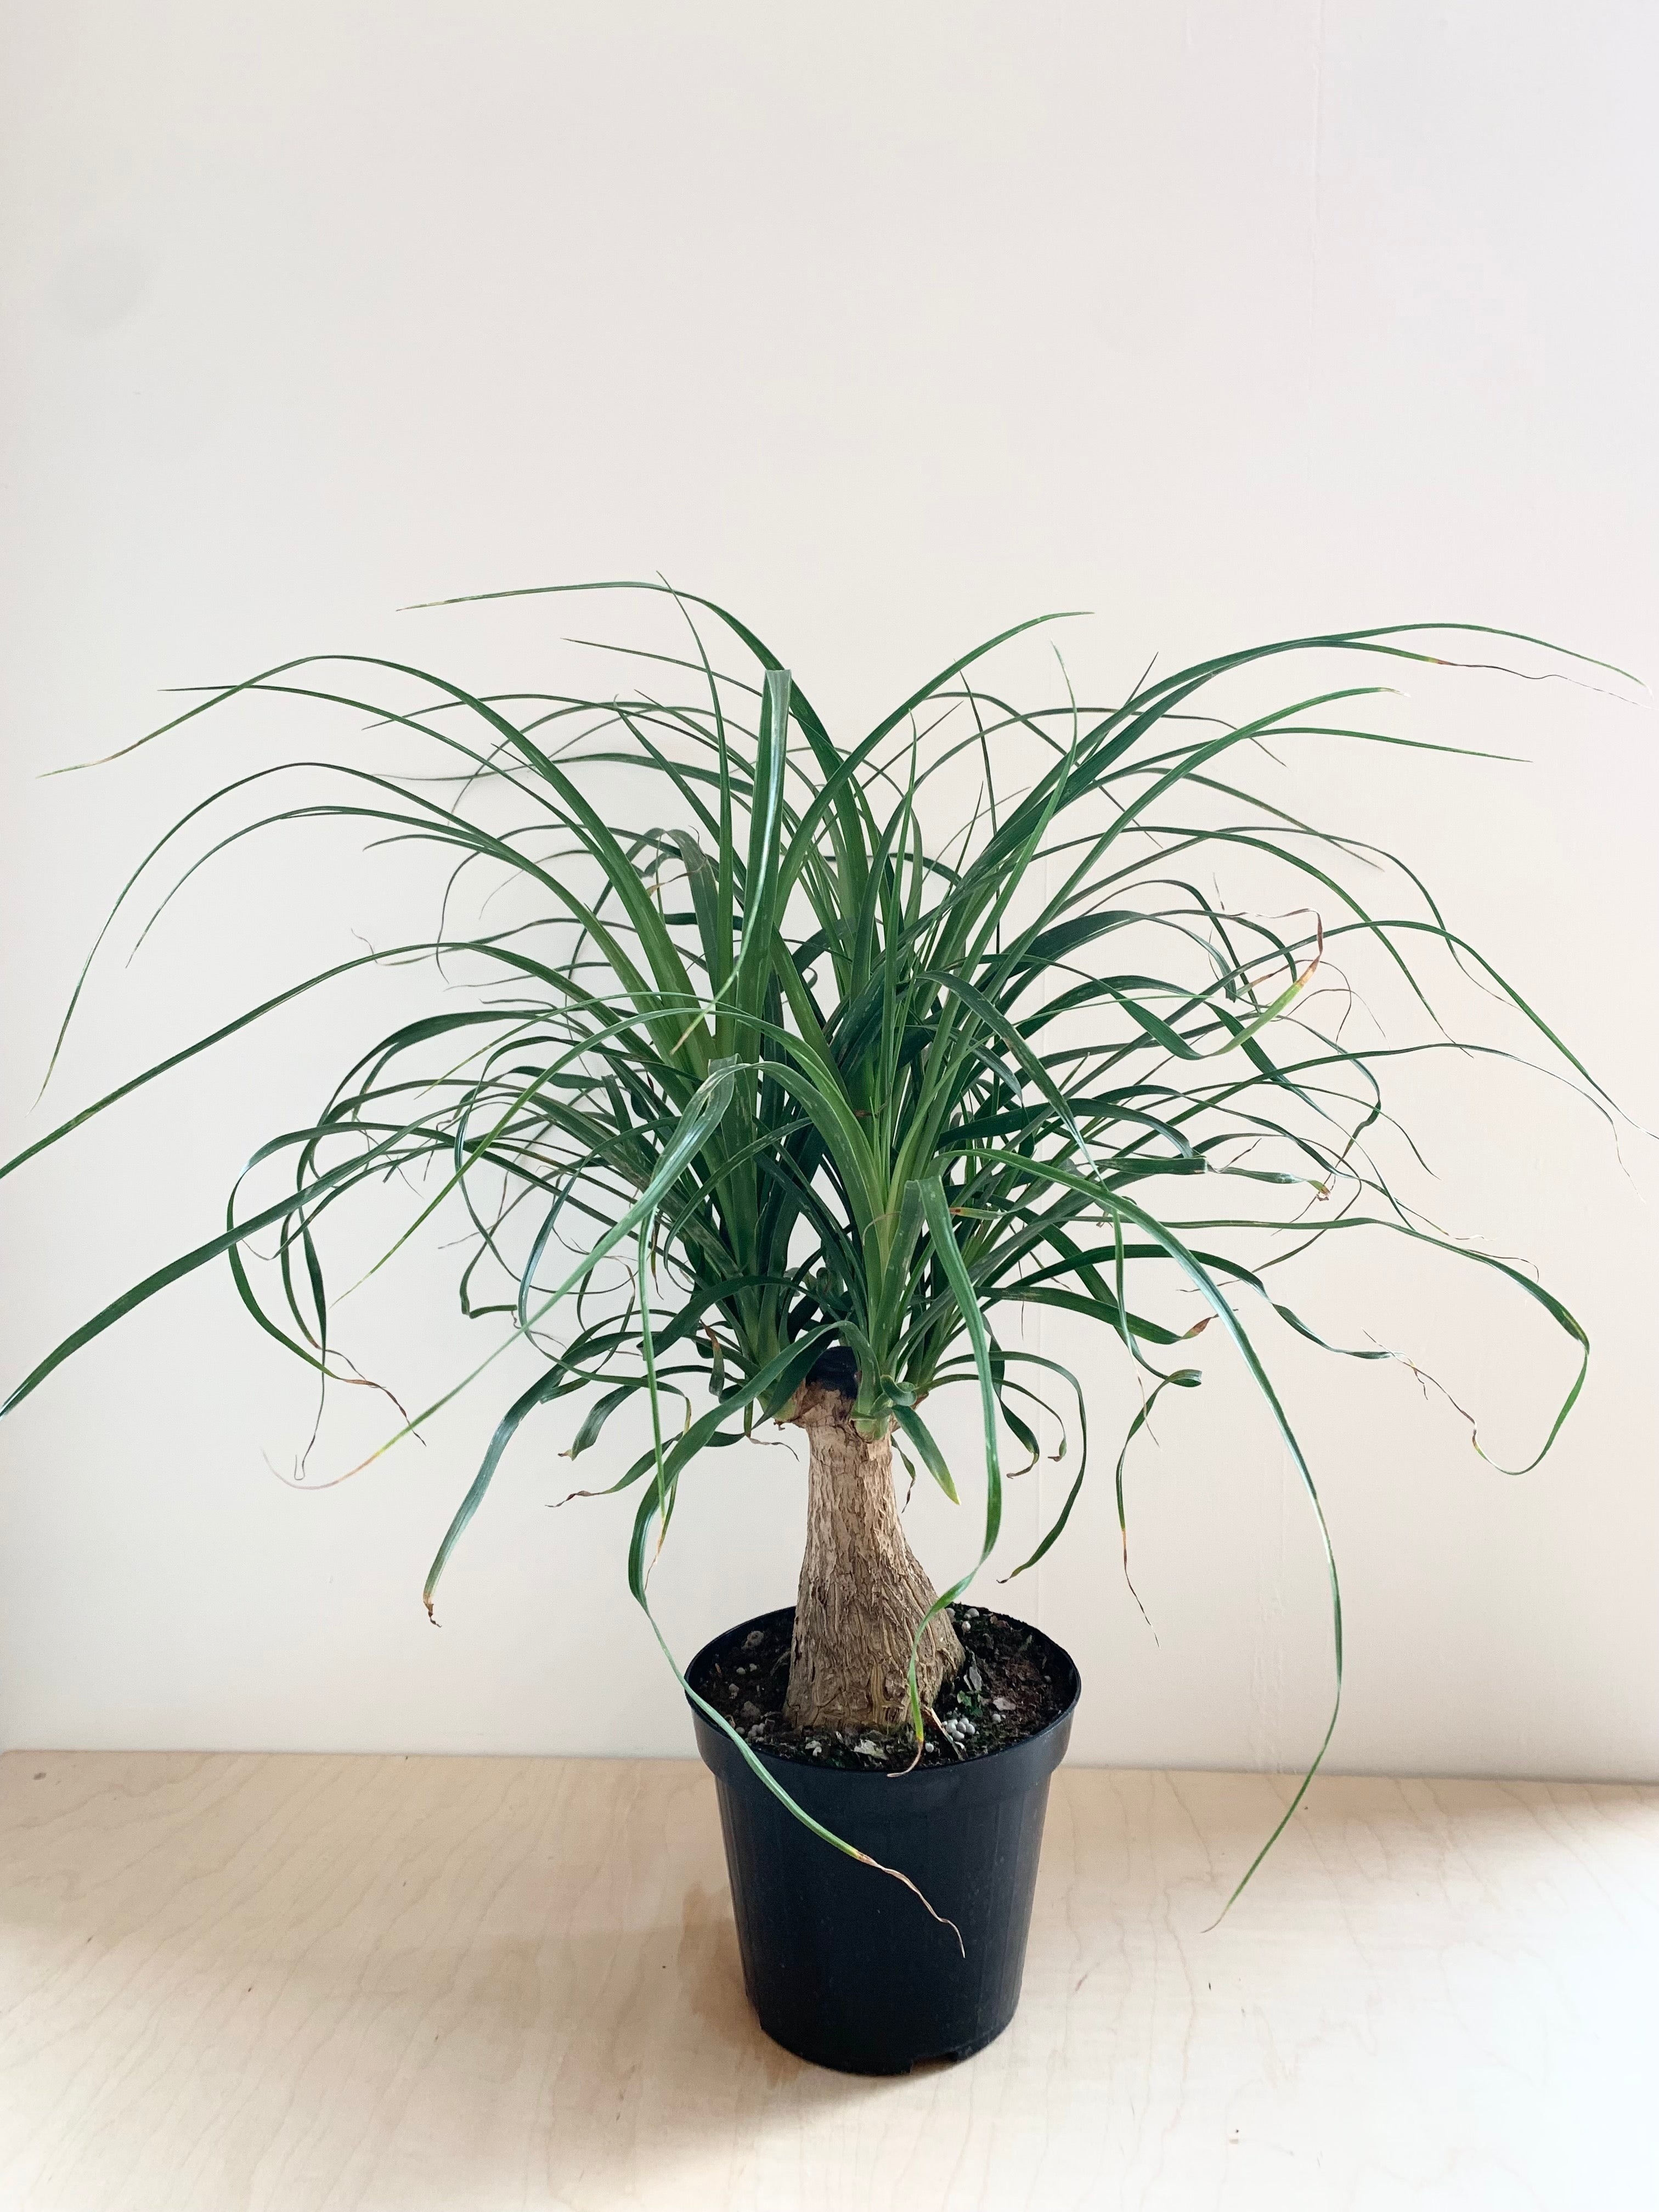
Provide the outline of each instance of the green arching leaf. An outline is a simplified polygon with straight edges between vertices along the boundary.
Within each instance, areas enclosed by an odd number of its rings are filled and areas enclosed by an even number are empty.
[[[953,1504],[961,1501],[948,1467],[928,1426],[912,1406],[895,1403],[892,1413],[899,1428],[935,1481]]]
[[[733,1070],[727,1066],[713,1072],[685,1112],[665,1150],[661,1164],[635,1204],[628,1209],[556,1290],[545,1295],[538,1309],[540,1318],[605,1255],[653,1213],[662,1197],[730,1105],[733,1085]],[[550,1380],[562,1371],[556,1368],[513,1405],[499,1426],[485,1459],[450,1524],[429,1569],[422,1597],[430,1615],[435,1587],[456,1540],[474,1516],[489,1487],[502,1455],[525,1414],[543,1401]]]
[[[643,1385],[631,1380],[606,1390],[592,1401],[567,1452],[567,1456],[574,1459],[596,1443],[610,1416],[637,1394]]]
[[[244,1243],[262,1230],[283,1221],[293,1210],[293,1201],[284,1200],[179,1256],[131,1287],[66,1337],[30,1371],[0,1405],[0,1415],[9,1412],[33,1393],[58,1366],[140,1304],[212,1260]],[[314,1195],[357,1179],[360,1170],[354,1161],[319,1177],[311,1188]]]
[[[1118,1522],[1122,1540],[1124,1573],[1127,1580],[1127,1523],[1124,1509],[1123,1477],[1129,1447],[1149,1419],[1158,1396],[1169,1385],[1188,1388],[1199,1386],[1202,1378],[1198,1370],[1182,1369],[1161,1376],[1142,1402],[1130,1423],[1115,1465],[1115,1478]],[[1082,1490],[1087,1470],[1085,1459],[1078,1470],[1058,1516],[1033,1552],[1002,1580],[1010,1581],[1036,1565],[1063,1533]]]

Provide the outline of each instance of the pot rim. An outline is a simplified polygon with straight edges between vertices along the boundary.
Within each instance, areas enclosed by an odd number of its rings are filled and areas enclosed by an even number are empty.
[[[1081,1673],[1070,1652],[1035,1623],[1022,1621],[1022,1625],[1043,1640],[1070,1668],[1073,1687],[1064,1706],[1041,1729],[989,1750],[975,1751],[951,1765],[915,1768],[915,1779],[960,1777],[965,1770],[988,1767],[1003,1757],[1028,1753],[1062,1728],[1068,1728],[1082,1693]],[[837,1785],[881,1784],[912,1778],[912,1774],[890,1771],[821,1766],[812,1760],[771,1750],[744,1737],[745,1749],[763,1760],[781,1778],[803,1772],[833,1778]],[[705,1641],[683,1670],[686,1681],[713,1648],[732,1637],[794,1613],[793,1604],[770,1608],[726,1627]],[[710,1721],[687,1686],[686,1698],[695,1722],[713,1728],[723,1743],[732,1744],[724,1729]],[[1019,1616],[998,1614],[999,1619],[1019,1620]],[[990,1612],[995,1608],[975,1606],[975,1610]]]

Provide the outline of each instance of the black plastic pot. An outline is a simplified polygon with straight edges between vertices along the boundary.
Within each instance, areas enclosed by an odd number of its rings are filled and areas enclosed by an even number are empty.
[[[859,2073],[901,2074],[923,2060],[964,2057],[990,2042],[1011,2021],[1018,2002],[1050,1776],[1065,1753],[1080,1684],[1074,1663],[1060,1646],[1032,1630],[1065,1701],[1060,1716],[1036,1735],[994,1752],[902,1776],[819,1769],[756,1748],[766,1766],[815,1819],[871,1856],[907,1874],[961,1932],[962,1946],[902,1884],[830,1847],[804,1827],[758,1781],[729,1739],[692,1706],[698,1749],[715,1779],[746,1990],[763,2029],[784,2047],[823,2067]],[[744,1623],[727,1637],[793,1618],[793,1607]],[[706,1656],[700,1653],[687,1673],[696,1680]]]

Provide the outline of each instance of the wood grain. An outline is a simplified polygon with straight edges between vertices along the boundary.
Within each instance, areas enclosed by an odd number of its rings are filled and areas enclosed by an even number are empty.
[[[1659,2204],[1659,2160],[1650,2119],[1659,1967],[1659,1789],[1461,1782],[1325,1781],[1228,1922],[1205,1933],[1288,1786],[1272,1778],[1067,1771],[1057,1778],[1022,2012],[1003,2039],[964,2065],[869,2082],[806,2068],[760,2035],[742,1993],[710,1783],[691,1763],[13,1753],[0,1761],[0,2206],[27,2212],[470,2212],[969,2208],[1414,2207],[1609,2212]]]

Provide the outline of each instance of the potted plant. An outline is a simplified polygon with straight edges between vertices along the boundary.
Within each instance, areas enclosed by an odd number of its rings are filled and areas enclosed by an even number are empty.
[[[1085,1388],[1018,1340],[1018,1315],[1032,1304],[1083,1316],[1142,1386],[1124,1451],[1164,1391],[1200,1382],[1183,1346],[1211,1326],[1247,1369],[1323,1523],[1311,1474],[1241,1310],[1256,1299],[1317,1343],[1263,1272],[1337,1232],[1389,1231],[1502,1277],[1570,1337],[1578,1365],[1545,1449],[1578,1394],[1588,1345],[1569,1311],[1517,1267],[1442,1238],[1392,1192],[1370,1152],[1392,1045],[1351,1041],[1321,996],[1338,961],[1371,952],[1419,994],[1425,953],[1471,968],[1587,1083],[1579,1062],[1401,871],[1401,911],[1372,908],[1351,886],[1357,844],[1296,818],[1240,781],[1258,744],[1414,742],[1352,722],[1398,662],[1443,662],[1445,634],[1396,628],[1285,641],[1144,680],[1111,707],[1013,705],[981,665],[1030,623],[962,655],[849,746],[838,743],[775,654],[721,608],[655,586],[602,587],[662,592],[685,641],[642,656],[630,696],[485,696],[386,659],[295,660],[197,702],[164,730],[260,692],[375,718],[370,761],[333,756],[325,796],[264,807],[269,771],[226,782],[148,854],[116,911],[203,837],[215,854],[256,828],[332,815],[435,848],[448,880],[431,935],[344,961],[173,1053],[27,1148],[4,1171],[287,1001],[352,969],[426,957],[445,988],[356,1060],[311,1125],[271,1139],[232,1195],[227,1226],[88,1319],[17,1385],[15,1405],[81,1346],[185,1273],[223,1258],[251,1314],[323,1383],[349,1376],[331,1316],[327,1235],[339,1202],[398,1168],[420,1188],[408,1232],[441,1211],[470,1231],[462,1305],[534,1358],[435,1553],[426,1604],[519,1429],[540,1407],[580,1399],[579,1455],[632,1409],[636,1448],[606,1488],[636,1492],[628,1581],[648,1616],[647,1575],[697,1455],[781,1421],[807,1441],[806,1537],[795,1605],[716,1638],[680,1675],[720,1795],[748,1988],[768,2030],[821,2063],[874,2071],[975,2048],[1006,2025],[1017,2001],[1048,1775],[1063,1753],[1079,1680],[1067,1655],[1034,1630],[963,1601],[1000,1534],[1006,1438],[1032,1460],[1044,1422],[1073,1432],[1076,1474],[1029,1565],[1060,1534],[1088,1472]],[[953,1383],[978,1395],[984,1500],[975,1555],[938,1590],[906,1540],[892,1460],[958,1497],[931,1401]],[[1220,719],[1225,679],[1310,656],[1322,670],[1277,709]],[[1225,907],[1199,879],[1215,862],[1243,860],[1291,886],[1268,912]],[[480,878],[510,888],[516,908],[462,905]],[[256,1237],[276,1240],[263,1274],[249,1261]],[[1340,1692],[1340,1597],[1329,1582]]]

